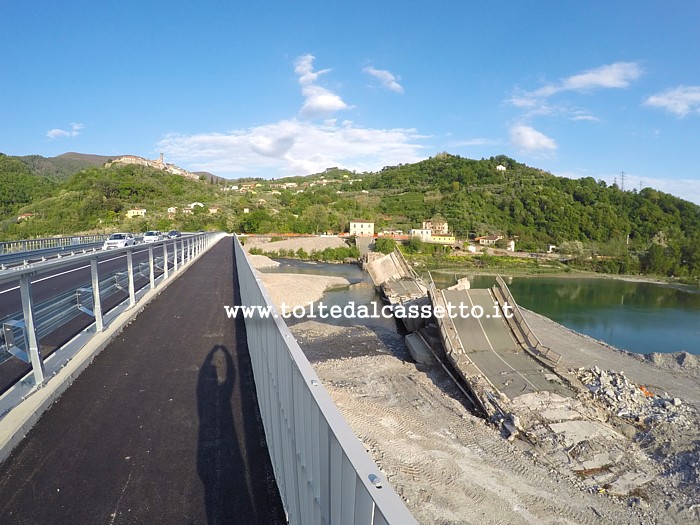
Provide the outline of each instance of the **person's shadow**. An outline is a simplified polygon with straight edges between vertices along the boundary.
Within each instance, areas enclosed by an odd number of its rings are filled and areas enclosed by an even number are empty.
[[[233,359],[228,349],[222,345],[215,345],[207,355],[199,373],[197,388],[197,399],[199,419],[199,435],[197,461],[198,474],[204,486],[207,521],[208,525],[234,523],[240,516],[241,505],[252,501],[246,480],[245,465],[238,445],[231,404],[233,390],[236,377]]]

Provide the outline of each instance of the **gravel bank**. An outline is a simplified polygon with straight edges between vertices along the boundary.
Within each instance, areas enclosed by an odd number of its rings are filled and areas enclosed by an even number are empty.
[[[543,344],[554,349],[563,356],[568,366],[573,368],[598,366],[602,370],[624,371],[628,378],[639,384],[647,386],[653,391],[666,392],[672,396],[680,398],[700,409],[700,368],[697,356],[684,353],[666,354],[656,353],[647,357],[619,350],[605,343],[569,329],[540,314],[521,308],[526,320]]]
[[[287,313],[297,306],[306,307],[312,303],[321,299],[325,291],[334,288],[349,286],[350,282],[346,279],[341,277],[283,273],[258,273],[271,296],[272,300],[280,312],[284,311],[281,306],[286,306]]]
[[[312,251],[322,251],[327,248],[347,247],[346,241],[338,237],[327,237],[318,236],[314,237],[296,237],[274,242],[269,242],[269,239],[263,238],[249,238],[246,240],[245,249],[248,250],[252,247],[262,250],[262,252],[269,252],[278,251],[282,249],[295,251],[302,249],[308,253]]]
[[[246,254],[253,268],[258,269],[276,267],[280,265],[280,263],[269,258],[269,257],[262,255],[258,255]]]
[[[462,395],[438,365],[419,365],[412,362],[400,335],[373,331],[361,326],[345,328],[309,321],[292,326],[291,330],[343,415],[418,521],[423,524],[559,524],[563,523],[620,525],[657,522],[648,511],[582,488],[553,470],[545,457],[538,457],[519,443],[506,441],[495,428],[470,413],[465,407]]]
[[[288,273],[269,273],[257,272],[263,283],[266,287],[279,311],[282,311],[283,303],[289,311],[297,306],[305,307],[321,299],[325,291],[334,288],[349,286],[350,282],[345,278],[334,276],[324,276]],[[264,255],[256,255],[246,254],[255,270],[280,266],[279,262],[275,261]],[[279,244],[284,241],[270,244]]]

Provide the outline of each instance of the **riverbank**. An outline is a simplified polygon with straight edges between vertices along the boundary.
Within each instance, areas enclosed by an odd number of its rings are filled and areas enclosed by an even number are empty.
[[[672,278],[657,276],[615,274],[599,273],[576,269],[564,265],[557,260],[546,257],[516,257],[486,254],[475,258],[471,255],[449,256],[449,264],[441,265],[445,258],[422,255],[406,255],[407,259],[419,273],[424,273],[461,274],[514,276],[572,278],[613,279],[631,282],[648,283],[669,286],[685,291],[700,293],[700,285],[683,284]],[[247,237],[244,248],[248,251],[252,248],[268,253],[284,251],[302,252],[322,251],[328,248],[343,248],[348,246],[346,240],[335,236],[314,236],[310,237],[296,237],[273,241],[271,237]],[[502,266],[491,263],[491,267],[481,265],[485,261],[503,260],[509,263]]]
[[[674,288],[689,293],[700,293],[700,286],[684,284],[677,282],[670,278],[663,278],[650,276],[636,275],[608,274],[576,270],[562,271],[552,271],[540,272],[524,270],[505,270],[499,271],[495,270],[472,268],[460,271],[456,268],[438,268],[430,271],[432,275],[455,275],[462,277],[471,275],[478,276],[495,276],[499,275],[504,278],[511,277],[533,277],[531,278],[544,277],[562,279],[600,279],[613,280],[636,283],[645,283]],[[420,268],[418,268],[419,273],[422,273]]]

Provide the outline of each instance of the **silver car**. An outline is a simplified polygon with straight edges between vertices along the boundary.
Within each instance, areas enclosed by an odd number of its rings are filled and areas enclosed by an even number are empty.
[[[143,242],[146,243],[151,243],[159,241],[163,239],[164,237],[161,231],[148,231],[144,234],[143,238]]]
[[[111,234],[109,238],[104,242],[103,246],[103,250],[114,249],[119,248],[123,248],[127,246],[131,246],[135,244],[135,237],[130,233],[115,233]]]

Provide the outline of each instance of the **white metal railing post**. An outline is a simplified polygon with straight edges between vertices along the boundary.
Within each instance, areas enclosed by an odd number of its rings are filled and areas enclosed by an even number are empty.
[[[169,276],[168,261],[168,253],[166,243],[163,243],[163,247],[164,269],[164,279],[162,280],[167,280]]]
[[[100,332],[104,330],[103,318],[102,316],[100,292],[98,266],[98,261],[96,257],[90,259],[91,267],[91,278],[93,301],[93,310],[95,321],[95,326],[96,332]]]
[[[181,261],[181,265],[184,266],[186,261],[185,256],[184,244],[185,242],[183,238],[180,238],[180,245]]]
[[[134,274],[134,270],[132,250],[130,248],[127,252],[127,270],[128,280],[129,302],[129,307],[133,307],[136,303],[135,293]]]
[[[177,239],[175,239],[173,243],[173,252],[174,268],[174,272],[177,272],[178,268],[178,254],[177,243]]]
[[[35,324],[33,302],[31,290],[30,274],[25,274],[20,277],[20,290],[24,321],[24,329],[28,353],[32,367],[34,380],[36,385],[40,385],[44,382],[45,374],[44,364],[40,352],[37,333]]]
[[[149,269],[150,285],[150,289],[154,289],[155,287],[154,263],[154,258],[153,245],[150,243],[148,248],[149,254]]]

